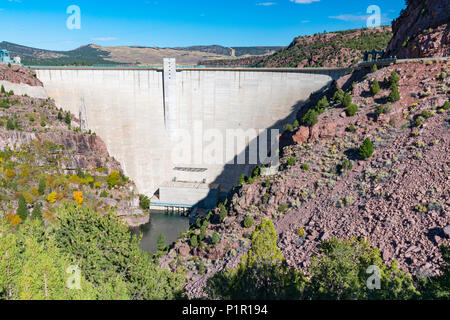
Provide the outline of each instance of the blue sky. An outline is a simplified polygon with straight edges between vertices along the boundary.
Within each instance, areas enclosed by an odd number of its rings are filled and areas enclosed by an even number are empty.
[[[168,47],[180,46],[220,44],[225,46],[288,45],[294,37],[326,31],[333,31],[366,27],[367,9],[370,5],[377,5],[381,8],[382,24],[390,24],[391,20],[396,18],[405,6],[405,0],[189,0],[131,0],[127,1],[109,0],[69,0],[0,0],[0,41],[7,41],[34,47],[57,50],[69,50],[90,43],[95,43],[105,46],[130,45]],[[81,29],[69,30],[66,26],[66,21],[70,15],[65,12],[70,5],[77,5],[81,11]]]

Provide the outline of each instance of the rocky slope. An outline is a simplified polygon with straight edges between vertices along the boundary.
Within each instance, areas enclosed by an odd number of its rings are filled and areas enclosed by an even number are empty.
[[[60,207],[66,203],[75,202],[101,210],[108,210],[112,208],[132,226],[149,220],[139,206],[139,199],[134,184],[123,174],[120,164],[109,156],[106,146],[102,140],[93,133],[81,132],[77,118],[57,108],[51,99],[39,99],[3,91],[0,95],[0,179],[2,188],[0,188],[0,214],[9,215],[10,220],[14,220],[19,197],[24,197],[31,212],[38,204],[43,215],[49,222]],[[0,65],[0,79],[13,83],[24,83],[34,86],[42,86],[31,71],[22,67]]]
[[[403,11],[400,17],[393,22],[393,28],[394,36],[388,47],[387,55],[402,58],[433,57],[445,57],[450,55],[450,2],[439,0],[409,0],[407,9]]]
[[[331,99],[337,89],[347,88],[359,110],[354,116],[347,116],[346,110],[340,102],[332,102],[312,128],[301,126],[284,134],[282,139],[290,141],[283,150],[282,170],[271,177],[256,176],[230,195],[224,220],[220,221],[220,207],[214,211],[207,222],[202,221],[177,243],[161,263],[174,269],[187,268],[189,281],[185,289],[190,297],[201,297],[208,278],[227,267],[235,267],[243,254],[248,250],[250,234],[263,217],[274,220],[279,239],[278,244],[290,266],[306,271],[321,242],[332,237],[343,238],[353,237],[369,239],[380,251],[385,262],[398,261],[400,268],[413,274],[433,275],[437,273],[442,259],[438,246],[449,242],[450,230],[449,163],[450,121],[448,108],[450,63],[446,61],[419,61],[393,65],[374,72],[363,70],[339,79],[333,89],[320,93]],[[393,71],[399,74],[400,101],[388,102],[390,91],[388,80]],[[375,154],[367,160],[360,159],[356,151],[367,137],[374,143]],[[371,94],[370,87],[376,78],[382,89],[375,95]],[[245,219],[250,217],[255,221],[252,227],[245,226]],[[192,245],[192,235],[202,240],[198,246]],[[214,245],[213,232],[220,234],[220,241]],[[309,108],[317,103],[312,99]]]
[[[347,67],[363,61],[363,51],[380,50],[385,50],[392,36],[391,28],[387,26],[373,29],[361,29],[319,34],[308,36],[297,37],[288,47],[272,55],[264,57],[252,57],[244,59],[240,59],[219,61],[205,61],[200,64],[206,65],[233,66],[266,67]]]

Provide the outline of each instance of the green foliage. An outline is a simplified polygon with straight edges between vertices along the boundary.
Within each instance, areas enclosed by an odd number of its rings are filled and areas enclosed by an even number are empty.
[[[65,116],[65,123],[70,126],[71,124],[71,115],[68,111]]]
[[[345,92],[341,89],[338,90],[334,93],[333,100],[335,102],[343,103],[344,98],[345,94]]]
[[[372,141],[371,142],[370,138],[366,138],[360,147],[359,150],[359,155],[362,159],[366,159],[371,158],[374,152],[374,149]]]
[[[22,221],[24,221],[28,218],[29,214],[27,203],[25,198],[23,194],[21,194],[18,201],[18,206],[16,214],[19,216]]]
[[[151,202],[149,197],[145,195],[139,195],[140,207],[141,209],[145,210],[149,210],[150,208]]]
[[[370,89],[371,89],[372,96],[373,95],[375,95],[379,93],[380,91],[380,87],[379,83],[377,79],[374,79],[374,80],[372,84]]]
[[[226,208],[224,204],[223,206],[222,202],[220,205],[219,203],[219,222],[220,220],[221,224],[228,215],[227,209]]]
[[[449,110],[450,108],[450,102],[448,101],[446,101],[443,106],[442,109],[447,110]]]
[[[353,169],[353,162],[348,159],[344,159],[340,165],[338,166],[338,170],[339,174],[342,174]]]
[[[0,93],[2,94],[6,94],[6,91],[3,85],[1,85]]]
[[[32,213],[32,219],[42,220],[42,217],[41,206],[39,202],[37,202],[34,206]]]
[[[159,252],[163,252],[166,251],[167,247],[167,245],[165,237],[163,233],[160,233],[157,240],[157,248]]]
[[[250,217],[246,217],[243,223],[245,228],[250,228],[252,227],[254,223],[254,219]]]
[[[139,246],[139,240],[136,236],[131,237],[128,228],[113,210],[102,214],[91,209],[72,206],[65,206],[58,211],[54,234],[59,248],[72,256],[87,278],[96,288],[101,287],[112,279],[117,279],[119,287],[125,288],[131,299],[139,300],[144,299],[175,299],[181,291],[184,281],[184,277],[165,270],[160,270],[149,255],[141,250]]]
[[[240,265],[237,269],[228,269],[216,275],[208,281],[207,290],[210,297],[214,299],[219,298],[237,300],[276,300],[297,299],[301,298],[305,281],[303,274],[293,268],[288,267],[281,252],[277,246],[277,238],[274,226],[272,221],[264,219],[261,224],[257,227],[252,236],[252,241],[250,250],[242,257]]]
[[[303,163],[305,164],[302,164],[301,168],[303,169],[301,170],[308,171],[310,170],[310,167],[307,163]]]
[[[353,133],[356,132],[356,128],[354,124],[351,124],[347,129],[348,131]]]
[[[318,114],[322,114],[329,106],[330,105],[328,101],[326,96],[324,95],[320,101],[318,103],[315,109],[315,110]]]
[[[190,240],[190,244],[191,248],[194,248],[198,246],[198,240],[197,235],[192,235],[194,236],[191,236]]]
[[[355,116],[359,109],[359,107],[355,104],[351,104],[346,110],[347,117],[348,116]]]
[[[297,162],[297,159],[295,157],[291,157],[289,158],[288,158],[287,162],[287,166],[290,167],[294,166]]]
[[[400,80],[400,78],[397,72],[393,71],[392,72],[388,80],[389,87],[398,86],[398,84]]]
[[[61,112],[58,112],[58,116],[57,116],[59,121],[62,121],[63,120],[63,116]]]
[[[291,124],[286,124],[283,129],[284,129],[285,132],[292,132],[294,130],[294,126]]]
[[[119,182],[120,178],[120,172],[116,171],[112,171],[107,178],[107,182],[110,189],[114,188]]]
[[[376,65],[375,63],[372,67],[371,72],[373,73],[377,71],[378,71],[377,63]]]
[[[240,186],[241,186],[245,184],[246,180],[246,178],[244,174],[241,174],[238,180],[239,187]]]
[[[393,85],[392,87],[391,85],[391,91],[389,96],[388,99],[391,102],[395,102],[399,101],[401,97],[400,96],[399,90],[397,85]]]
[[[342,103],[343,105],[343,107],[348,108],[352,103],[352,97],[350,93],[345,93]]]
[[[343,240],[331,239],[333,240],[323,242],[320,248],[320,256],[313,258],[312,263],[308,270],[311,276],[309,285],[307,291],[312,299],[341,300],[355,300],[378,299],[383,300],[387,299],[391,300],[416,298],[419,294],[414,287],[411,276],[400,271],[395,263],[390,267],[384,265],[380,256],[379,250],[371,247],[370,243],[365,240]],[[367,285],[370,275],[368,272],[370,266],[376,266],[380,271],[380,290],[369,289]]]
[[[12,120],[9,117],[7,121],[6,128],[7,130],[12,131],[16,129],[16,127]]]
[[[305,125],[311,127],[318,123],[318,113],[314,110],[310,109],[304,116],[301,121],[303,125]]]
[[[211,244],[216,245],[219,243],[220,239],[220,236],[215,230],[211,236]]]

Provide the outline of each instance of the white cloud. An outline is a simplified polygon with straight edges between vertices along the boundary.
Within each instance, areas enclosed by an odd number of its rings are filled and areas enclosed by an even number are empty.
[[[320,2],[320,0],[289,0],[292,2],[299,4],[309,4],[315,2]]]
[[[260,6],[272,6],[278,4],[275,2],[261,2],[263,3],[258,3],[255,5]]]
[[[114,37],[96,37],[98,38],[93,38],[90,40],[97,41],[113,41],[118,39]]]
[[[362,15],[344,14],[340,14],[342,15],[333,16],[329,16],[329,18],[334,19],[345,21],[363,21],[368,19],[369,15]]]

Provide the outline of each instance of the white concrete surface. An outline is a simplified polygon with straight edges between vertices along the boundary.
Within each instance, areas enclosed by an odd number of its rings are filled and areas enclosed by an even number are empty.
[[[152,196],[162,184],[173,179],[180,173],[173,170],[175,166],[182,166],[208,169],[206,175],[207,183],[220,183],[223,190],[229,190],[237,181],[239,175],[250,167],[227,165],[210,165],[193,161],[174,164],[172,160],[172,151],[175,141],[167,135],[165,123],[168,118],[170,131],[175,127],[193,133],[196,126],[205,129],[217,129],[224,134],[227,129],[264,129],[276,126],[280,128],[287,122],[279,121],[285,119],[292,122],[299,107],[313,92],[322,88],[341,75],[342,71],[281,70],[181,69],[176,72],[176,91],[172,85],[168,96],[164,97],[164,76],[162,70],[124,69],[97,69],[81,68],[77,69],[35,68],[38,77],[43,83],[50,97],[54,98],[58,106],[75,114],[79,112],[81,98],[85,102],[89,127],[104,139],[111,154],[122,164],[126,174],[135,181],[140,192]],[[169,115],[165,114],[164,101],[169,99],[169,107],[176,101],[176,107],[171,107]],[[234,156],[244,150],[235,150]]]

